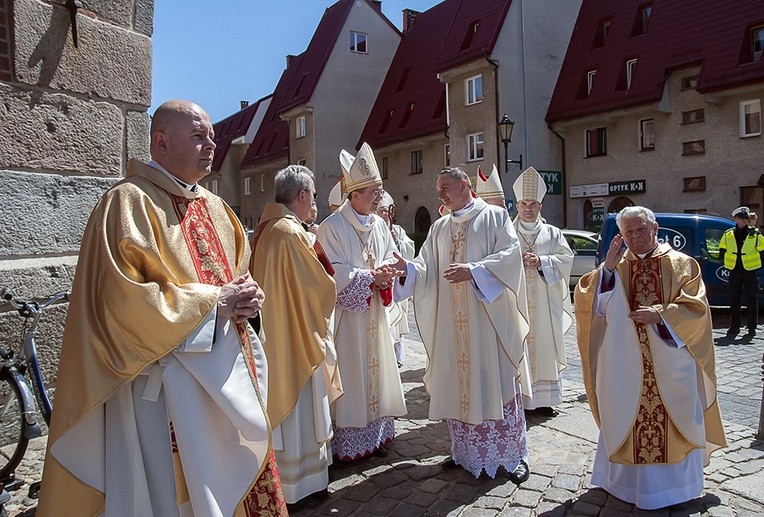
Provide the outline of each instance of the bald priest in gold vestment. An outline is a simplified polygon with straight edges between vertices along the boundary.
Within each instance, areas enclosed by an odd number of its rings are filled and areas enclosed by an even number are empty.
[[[151,163],[130,162],[126,177],[105,193],[93,211],[85,229],[66,322],[38,516],[146,516],[217,515],[230,516],[287,515],[270,444],[270,430],[265,412],[267,368],[260,340],[246,320],[258,315],[264,293],[248,274],[249,248],[242,225],[225,202],[196,183],[210,172],[215,143],[208,114],[196,104],[186,101],[170,101],[157,108],[151,125]]]
[[[652,211],[643,207],[627,207],[616,216],[620,232],[610,243],[605,261],[599,268],[582,277],[575,292],[575,312],[586,391],[593,415],[601,431],[593,469],[592,484],[602,487],[611,494],[642,509],[655,509],[680,505],[701,495],[703,488],[703,470],[711,452],[726,445],[717,399],[711,319],[699,266],[694,259],[657,241],[658,224]]]

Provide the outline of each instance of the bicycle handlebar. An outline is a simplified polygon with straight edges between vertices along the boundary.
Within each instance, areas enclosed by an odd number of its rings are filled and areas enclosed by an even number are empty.
[[[61,291],[54,294],[44,300],[39,302],[34,300],[24,301],[18,301],[14,298],[14,294],[12,289],[8,287],[3,287],[0,290],[0,298],[3,302],[7,302],[24,316],[29,316],[28,312],[36,312],[40,309],[44,309],[53,303],[61,299],[68,299],[69,295],[69,291]]]

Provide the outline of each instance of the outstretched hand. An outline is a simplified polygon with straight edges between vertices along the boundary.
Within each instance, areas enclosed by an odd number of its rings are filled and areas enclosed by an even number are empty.
[[[473,278],[471,270],[468,264],[452,263],[445,270],[443,276],[449,283],[459,283],[471,280]]]
[[[616,234],[611,242],[606,255],[604,265],[609,271],[613,271],[621,260],[627,248],[626,248],[623,237],[619,234]]]

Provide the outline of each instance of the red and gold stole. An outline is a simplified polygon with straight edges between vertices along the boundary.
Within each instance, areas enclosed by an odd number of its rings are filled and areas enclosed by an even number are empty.
[[[170,194],[175,212],[180,222],[183,235],[196,270],[200,283],[221,286],[233,280],[233,272],[225,254],[222,244],[216,231],[204,198],[188,199]],[[274,455],[271,449],[265,466],[244,502],[246,516],[288,516],[279,475]],[[256,376],[254,357],[248,329],[245,322],[236,325],[241,344],[242,352],[260,403],[264,409]],[[173,449],[177,449],[177,444],[173,443]]]
[[[633,460],[635,464],[667,463],[668,454],[667,428],[668,414],[661,398],[656,379],[646,324],[635,322],[642,360],[643,377],[639,408],[633,430]],[[629,302],[632,311],[641,306],[649,306],[663,302],[661,270],[659,257],[629,261],[630,271],[629,275],[630,297]]]

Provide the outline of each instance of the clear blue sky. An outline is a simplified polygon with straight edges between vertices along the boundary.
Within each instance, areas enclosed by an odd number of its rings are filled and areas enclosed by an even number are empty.
[[[326,8],[333,4],[333,0],[223,0],[216,2],[196,0],[155,0],[153,44],[153,85],[151,115],[162,102],[178,98],[196,101],[209,112],[213,123],[239,110],[241,100],[254,101],[272,92],[284,68],[286,54],[299,54],[305,50]],[[382,0],[382,11],[396,27],[401,28],[403,8],[426,11],[440,0]]]

